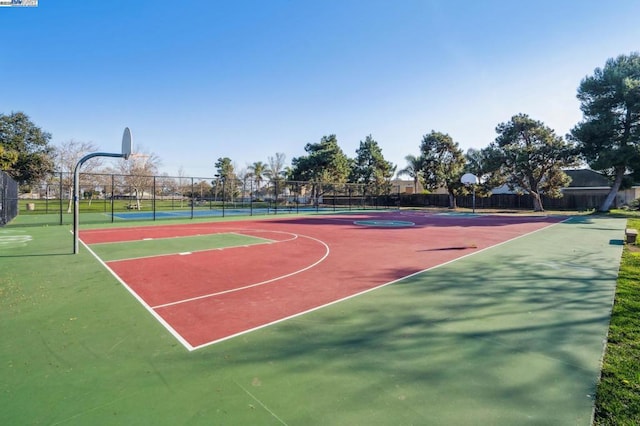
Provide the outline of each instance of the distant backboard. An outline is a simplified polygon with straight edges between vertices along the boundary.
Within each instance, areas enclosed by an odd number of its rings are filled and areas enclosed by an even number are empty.
[[[127,126],[124,130],[124,132],[122,140],[122,154],[126,160],[127,159],[128,159],[132,152],[132,138],[130,130]]]
[[[474,184],[478,184],[479,182],[477,176],[471,173],[465,173],[461,178],[461,183],[462,183],[466,185]]]

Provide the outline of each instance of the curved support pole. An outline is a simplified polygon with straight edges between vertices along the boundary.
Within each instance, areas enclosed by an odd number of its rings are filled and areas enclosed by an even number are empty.
[[[79,218],[79,177],[80,167],[88,160],[95,157],[104,157],[123,158],[127,159],[128,155],[123,154],[103,153],[93,153],[85,156],[79,160],[74,169],[74,189],[73,193],[74,207],[73,236],[74,240],[73,250],[73,254],[77,254],[79,246],[78,238]]]

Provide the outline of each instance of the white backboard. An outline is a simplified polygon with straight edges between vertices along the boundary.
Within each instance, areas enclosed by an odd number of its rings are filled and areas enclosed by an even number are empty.
[[[132,152],[132,138],[130,130],[127,126],[124,130],[124,132],[122,140],[122,154],[126,160],[127,159],[128,159]]]
[[[466,184],[464,185],[477,184],[479,183],[478,177],[475,175],[471,173],[465,173],[461,178],[461,183]]]

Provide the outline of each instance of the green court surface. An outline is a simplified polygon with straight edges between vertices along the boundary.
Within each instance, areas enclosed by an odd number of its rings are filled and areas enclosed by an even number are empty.
[[[244,245],[263,244],[271,242],[271,240],[249,236],[231,233],[224,233],[220,234],[190,236],[175,238],[148,239],[132,241],[112,243],[93,244],[91,248],[103,261],[110,261],[178,253],[185,252],[194,252],[229,247]]]
[[[74,256],[68,227],[0,227],[0,425],[110,425],[114,424],[203,425],[589,425],[615,287],[625,224],[625,219],[580,216],[529,235],[308,314],[192,352],[187,351],[84,249]]]

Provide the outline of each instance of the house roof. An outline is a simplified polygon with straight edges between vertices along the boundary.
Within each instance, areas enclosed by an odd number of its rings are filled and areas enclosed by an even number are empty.
[[[599,173],[589,169],[573,169],[564,171],[572,180],[568,187],[570,188],[599,187],[610,187],[611,184],[608,178]]]

